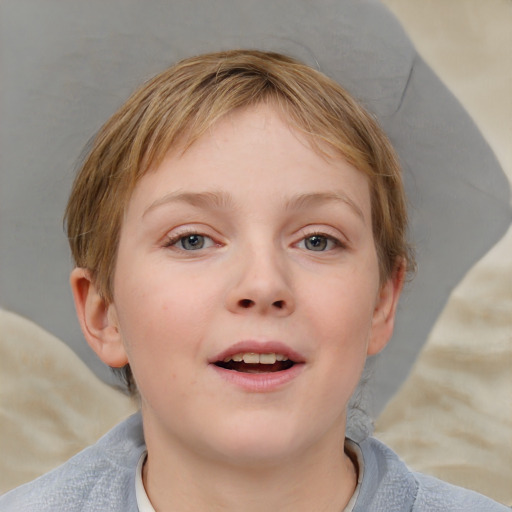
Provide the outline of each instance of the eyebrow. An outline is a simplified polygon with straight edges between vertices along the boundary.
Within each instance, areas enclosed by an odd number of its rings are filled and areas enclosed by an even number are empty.
[[[202,192],[198,193],[188,192],[175,192],[167,194],[156,200],[147,208],[145,210],[142,217],[145,217],[148,213],[161,206],[172,203],[186,203],[199,208],[216,209],[226,209],[234,206],[234,202],[230,194],[222,191],[214,191],[210,192]]]
[[[214,209],[226,209],[235,207],[235,202],[229,193],[222,191],[210,191],[206,192],[174,192],[167,194],[153,202],[144,212],[142,217],[144,217],[150,212],[159,207],[167,204],[183,202],[199,208]],[[359,217],[365,222],[365,218],[361,209],[352,199],[342,192],[318,192],[314,193],[309,193],[299,194],[286,201],[285,209],[289,211],[296,211],[308,207],[313,207],[332,202],[341,202],[345,204]]]
[[[299,210],[306,207],[312,207],[331,202],[341,202],[345,204],[365,223],[365,219],[362,209],[348,196],[341,192],[319,192],[317,193],[312,193],[300,194],[291,198],[286,205],[286,209],[291,210]]]

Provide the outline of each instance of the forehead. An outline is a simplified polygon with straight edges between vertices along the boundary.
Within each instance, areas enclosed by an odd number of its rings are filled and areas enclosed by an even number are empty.
[[[136,186],[130,201],[130,210],[135,206],[144,208],[168,194],[179,192],[222,192],[224,196],[237,196],[239,192],[252,190],[254,198],[262,199],[283,198],[287,200],[291,195],[318,194],[338,194],[352,197],[355,203],[361,203],[361,210],[368,200],[368,181],[366,175],[352,166],[324,142],[313,144],[311,138],[293,127],[290,121],[275,107],[263,103],[251,107],[229,113],[215,123],[188,147],[185,142],[169,151],[159,164],[149,169]]]

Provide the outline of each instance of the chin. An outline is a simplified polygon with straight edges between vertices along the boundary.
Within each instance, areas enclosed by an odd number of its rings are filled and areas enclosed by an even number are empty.
[[[238,449],[233,449],[226,452],[218,453],[218,460],[227,464],[241,468],[252,469],[263,469],[277,466],[289,460],[293,459],[296,454],[300,453],[300,450],[295,449],[290,444],[286,446],[263,446],[262,443],[257,444],[240,446]]]
[[[267,423],[254,421],[245,426],[238,423],[222,433],[218,432],[217,440],[214,440],[212,448],[216,453],[215,457],[229,464],[244,467],[251,467],[255,468],[273,466],[293,457],[298,454],[303,453],[308,443],[304,436],[304,432],[300,432],[298,428],[278,422]]]

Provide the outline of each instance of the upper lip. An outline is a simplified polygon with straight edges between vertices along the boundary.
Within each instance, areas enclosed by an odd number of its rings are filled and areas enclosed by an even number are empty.
[[[209,363],[214,363],[222,361],[235,355],[235,354],[246,353],[266,354],[271,353],[282,354],[295,363],[304,363],[305,359],[302,355],[285,344],[277,341],[267,341],[263,342],[251,340],[245,340],[236,343],[209,359]]]

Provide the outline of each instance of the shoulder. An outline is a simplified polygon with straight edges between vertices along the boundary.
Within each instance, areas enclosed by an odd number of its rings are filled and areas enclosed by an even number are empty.
[[[498,503],[491,499],[476,492],[447,483],[426,475],[414,473],[416,479],[418,483],[418,491],[414,508],[414,512],[429,511],[470,512],[510,512],[510,509],[504,505]]]
[[[60,512],[83,512],[96,510],[129,511],[131,502],[137,511],[135,496],[135,471],[139,457],[145,448],[140,414],[136,414],[118,425],[104,436],[95,444],[79,453],[61,466],[33,481],[19,487],[0,497],[0,512]]]
[[[390,448],[374,438],[368,438],[359,444],[364,463],[363,480],[354,512],[488,512],[506,512],[510,509],[478,493],[449,484],[432,477],[411,471]]]

